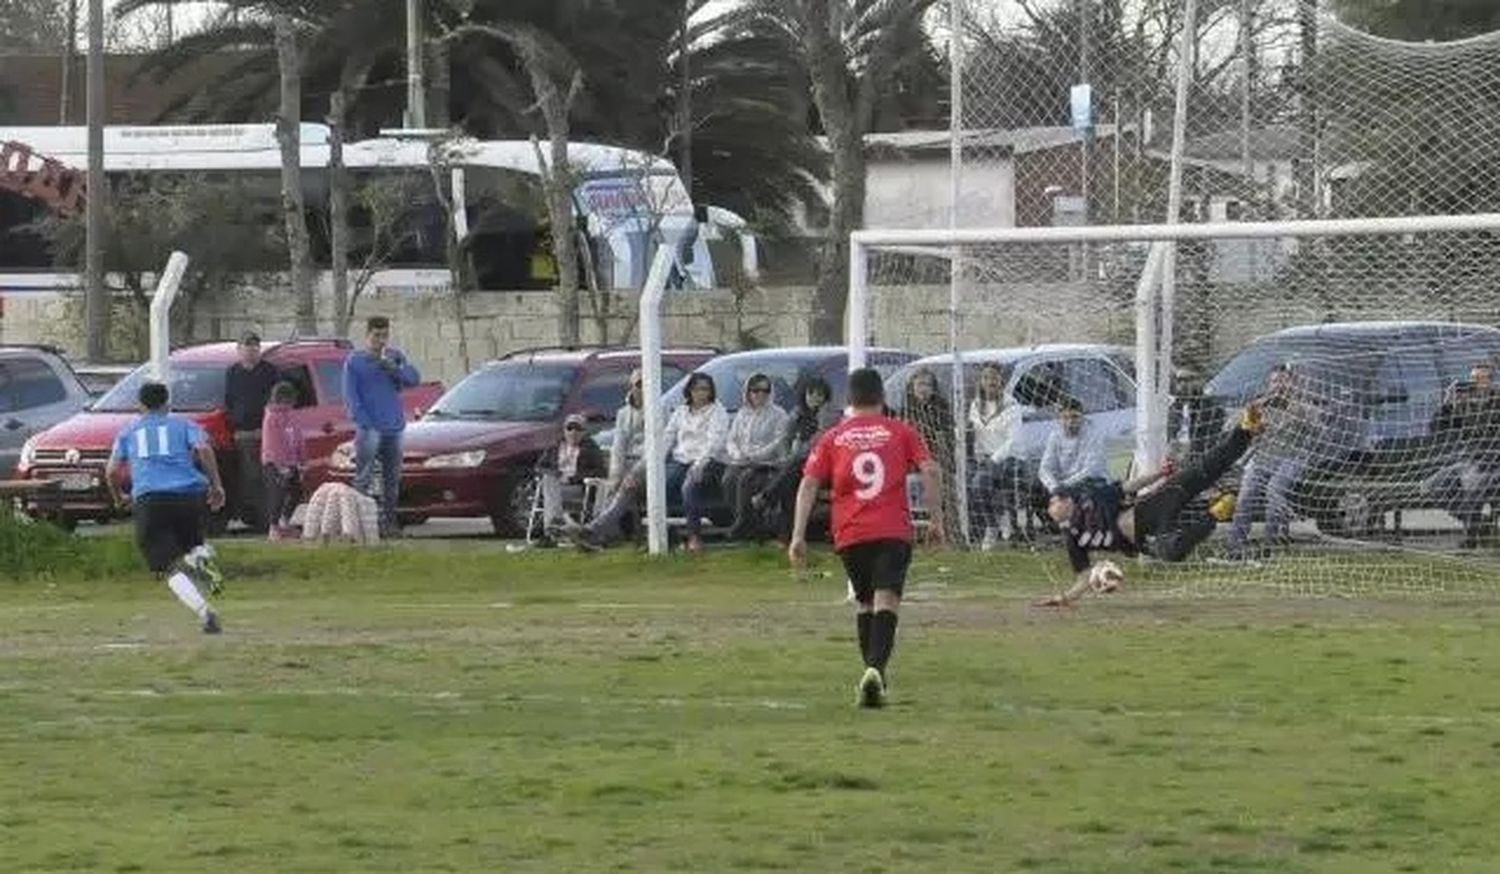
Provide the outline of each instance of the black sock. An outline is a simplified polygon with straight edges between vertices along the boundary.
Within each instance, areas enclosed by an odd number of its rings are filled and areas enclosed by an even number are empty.
[[[868,663],[884,674],[894,648],[898,614],[890,610],[877,610],[873,615],[871,625],[870,646]]]
[[[871,633],[873,614],[869,612],[856,612],[856,619],[858,639],[862,659],[866,667],[870,665],[870,653]]]

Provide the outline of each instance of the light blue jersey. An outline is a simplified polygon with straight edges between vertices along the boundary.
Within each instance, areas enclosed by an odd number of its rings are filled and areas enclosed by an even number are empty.
[[[147,413],[128,426],[118,437],[113,451],[116,459],[130,465],[133,499],[152,494],[201,494],[208,490],[208,478],[197,466],[194,454],[195,448],[209,444],[206,432],[197,423],[166,413]]]

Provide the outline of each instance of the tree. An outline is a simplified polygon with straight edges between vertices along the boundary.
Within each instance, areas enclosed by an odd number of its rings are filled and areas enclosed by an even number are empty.
[[[0,46],[4,46],[8,51],[24,53],[28,52],[51,53],[65,45],[69,37],[68,24],[65,6],[56,0],[6,0],[0,7]]]
[[[316,309],[301,168],[301,62],[297,47],[294,26],[289,18],[279,15],[275,23],[281,99],[277,122],[277,139],[280,147],[281,169],[281,198],[296,309],[296,322],[298,333],[308,337],[317,333]]]
[[[902,63],[900,36],[916,25],[936,0],[747,0],[740,13],[774,29],[790,56],[798,58],[807,73],[818,118],[828,143],[832,173],[832,204],[819,260],[812,329],[814,342],[840,342],[846,304],[849,234],[863,225],[866,181],[865,136],[872,128],[876,105]]]

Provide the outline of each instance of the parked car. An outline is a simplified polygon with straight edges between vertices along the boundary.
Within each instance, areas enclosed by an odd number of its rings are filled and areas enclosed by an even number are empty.
[[[471,373],[440,398],[421,420],[409,426],[405,434],[399,515],[404,524],[417,524],[431,517],[488,517],[500,535],[514,535],[525,530],[535,487],[535,462],[560,441],[565,417],[582,413],[596,432],[610,425],[626,394],[630,373],[641,361],[638,348],[543,348],[514,352]],[[673,380],[714,356],[714,349],[680,348],[663,350],[663,380]],[[333,455],[334,476],[345,481],[353,480],[353,444],[344,444]]]
[[[966,416],[968,400],[973,399],[978,372],[984,364],[998,365],[1002,370],[1006,394],[1012,401],[1028,407],[1014,445],[1014,457],[1034,465],[1040,462],[1048,436],[1055,427],[1058,400],[1068,396],[1081,401],[1087,421],[1107,435],[1112,470],[1123,476],[1134,445],[1136,390],[1132,352],[1125,347],[1093,344],[1052,344],[962,351],[965,404],[955,415]],[[887,393],[898,412],[904,406],[906,390],[914,372],[925,369],[934,374],[945,393],[952,377],[954,355],[946,353],[911,362],[887,380]]]
[[[89,407],[29,439],[22,450],[18,473],[22,478],[58,480],[61,493],[27,509],[68,529],[81,520],[107,521],[120,513],[112,503],[104,480],[104,468],[119,432],[139,415],[137,396],[140,386],[150,378],[149,365],[142,365],[125,377]],[[305,483],[310,492],[326,479],[328,458],[334,448],[354,434],[343,403],[341,371],[353,346],[344,340],[301,340],[265,345],[264,359],[279,369],[283,377],[298,387],[300,396],[295,416],[305,435],[310,463]],[[237,360],[236,343],[215,343],[178,349],[170,355],[172,410],[189,416],[207,429],[219,458],[230,508],[238,507],[239,479],[231,430],[222,406],[227,368]],[[424,383],[403,393],[408,416],[415,417],[435,401],[443,389],[439,383]],[[227,515],[215,518],[216,527],[228,523]]]
[[[24,446],[33,436],[82,409],[91,399],[88,390],[75,373],[59,349],[50,346],[0,344],[0,480],[8,479],[15,473]]]
[[[1227,409],[1227,421],[1235,421],[1240,408],[1263,389],[1272,368],[1291,362],[1299,378],[1314,386],[1315,400],[1334,406],[1329,415],[1337,430],[1308,446],[1310,464],[1293,492],[1293,506],[1310,515],[1322,530],[1340,537],[1366,534],[1389,510],[1421,508],[1430,499],[1421,492],[1424,479],[1450,461],[1451,450],[1431,431],[1446,386],[1466,378],[1473,363],[1500,356],[1500,330],[1476,324],[1404,321],[1396,322],[1341,323],[1296,327],[1258,338],[1230,359],[1205,387],[1205,394]]]
[[[731,414],[737,411],[743,399],[745,383],[752,374],[765,373],[772,380],[774,403],[790,412],[796,405],[795,389],[800,382],[815,375],[827,381],[833,393],[832,402],[840,408],[846,404],[848,361],[847,348],[842,346],[814,346],[750,350],[722,355],[696,369],[714,378],[718,400]],[[902,366],[918,357],[915,353],[889,348],[870,348],[867,353],[867,363],[888,378]],[[662,382],[670,386],[663,396],[667,409],[671,410],[682,403],[686,376],[674,383]]]

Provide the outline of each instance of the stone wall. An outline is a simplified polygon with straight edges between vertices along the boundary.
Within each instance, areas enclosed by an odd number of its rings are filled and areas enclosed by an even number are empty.
[[[545,292],[474,292],[458,302],[442,289],[382,287],[361,298],[351,332],[357,340],[365,316],[378,313],[392,317],[394,339],[430,377],[452,383],[478,364],[517,349],[558,343],[557,301]],[[1059,283],[973,287],[960,302],[960,343],[968,349],[1057,341],[1129,342],[1132,330],[1129,307],[1102,306],[1080,286]],[[664,339],[668,344],[714,346],[728,351],[755,345],[798,345],[808,343],[812,318],[812,290],[807,288],[767,288],[737,293],[727,290],[668,294],[664,307]],[[931,353],[947,349],[949,292],[945,285],[876,287],[872,296],[870,341],[875,344]],[[234,338],[251,327],[268,339],[292,335],[294,306],[289,292],[248,286],[212,299],[196,301],[185,326],[189,342]],[[53,342],[78,357],[83,353],[81,296],[26,294],[6,297],[0,324],[0,342]],[[123,302],[116,315],[112,353],[117,360],[134,361],[144,358],[146,333],[142,316]],[[616,315],[607,320],[610,343],[638,343],[635,296],[618,298]],[[596,321],[586,317],[583,329],[585,343],[600,341]]]

